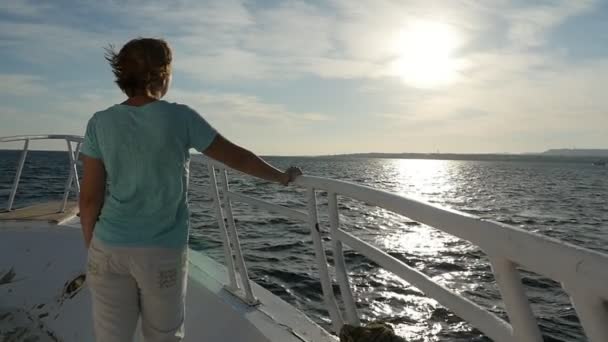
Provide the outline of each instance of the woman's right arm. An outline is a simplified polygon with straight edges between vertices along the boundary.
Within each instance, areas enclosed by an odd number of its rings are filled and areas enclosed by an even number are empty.
[[[266,162],[261,158],[250,151],[239,146],[231,142],[218,134],[210,145],[202,152],[207,156],[220,162],[232,168],[247,174],[270,181],[277,182],[286,185],[294,180],[298,176],[302,174],[301,170],[293,166],[286,171],[284,173]]]
[[[92,158],[84,154],[80,155],[83,162],[83,179],[81,183],[81,189],[79,197],[79,204],[80,218],[83,234],[85,246],[88,248],[90,244],[98,217],[102,208],[105,196],[106,175],[105,171],[105,167],[101,159]]]

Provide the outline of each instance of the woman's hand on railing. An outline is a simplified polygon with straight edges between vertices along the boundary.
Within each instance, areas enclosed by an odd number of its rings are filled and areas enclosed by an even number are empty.
[[[292,166],[287,169],[284,173],[283,182],[282,180],[280,184],[287,185],[292,182],[299,176],[303,174],[302,170],[298,167]]]

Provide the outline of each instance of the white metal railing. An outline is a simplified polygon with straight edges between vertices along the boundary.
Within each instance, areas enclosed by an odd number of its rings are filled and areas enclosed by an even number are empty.
[[[333,330],[337,332],[345,322],[355,325],[359,325],[359,318],[350,286],[342,249],[343,243],[413,285],[470,323],[495,341],[539,342],[543,340],[535,317],[532,311],[517,268],[521,267],[560,282],[571,298],[585,332],[591,342],[608,342],[608,255],[586,249],[507,225],[495,222],[384,191],[352,183],[319,177],[301,176],[296,179],[295,185],[307,189],[308,213],[281,206],[229,191],[226,174],[227,167],[215,161],[206,159],[210,173],[217,218],[223,235],[227,268],[230,276],[230,288],[250,303],[255,303],[233,219],[231,201],[238,201],[309,224],[323,291],[323,298],[331,319]],[[337,195],[346,196],[373,205],[378,206],[471,242],[483,250],[488,256],[509,318],[508,322],[449,289],[435,282],[431,278],[366,242],[341,229],[339,219]],[[340,312],[332,287],[317,216],[316,190],[328,192],[329,221],[336,276],[345,312]],[[215,168],[221,171],[223,206],[221,201],[215,177]],[[228,218],[229,234],[224,223],[224,210]],[[238,268],[233,266],[236,258]],[[238,277],[240,284],[235,283]]]
[[[80,191],[80,186],[78,177],[77,164],[78,158],[83,140],[83,136],[69,135],[56,135],[26,135],[18,136],[0,137],[0,143],[16,142],[23,141],[23,148],[18,162],[16,171],[6,209],[8,211],[12,211],[14,201],[29,148],[30,141],[35,140],[65,140],[67,144],[67,151],[69,155],[69,175],[65,185],[61,204],[57,211],[64,212],[66,208],[68,197],[74,183],[76,186],[77,197]],[[76,148],[72,147],[72,143],[76,143]]]

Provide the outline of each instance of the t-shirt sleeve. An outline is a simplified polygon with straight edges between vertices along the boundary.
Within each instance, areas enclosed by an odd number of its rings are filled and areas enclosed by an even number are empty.
[[[198,112],[189,108],[188,113],[188,118],[187,122],[190,147],[202,152],[208,148],[214,140],[218,133]]]
[[[86,130],[82,147],[80,153],[88,156],[89,157],[97,159],[101,159],[101,155],[97,139],[96,130],[96,121],[97,121],[94,115],[88,122]]]

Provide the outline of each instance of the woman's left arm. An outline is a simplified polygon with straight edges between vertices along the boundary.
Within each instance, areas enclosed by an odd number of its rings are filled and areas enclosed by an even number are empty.
[[[105,168],[102,160],[89,157],[81,154],[83,163],[83,178],[82,182],[79,202],[80,212],[80,218],[85,246],[88,248],[93,235],[94,228],[102,207],[105,196],[105,191],[106,177]]]

